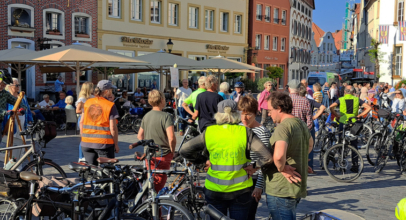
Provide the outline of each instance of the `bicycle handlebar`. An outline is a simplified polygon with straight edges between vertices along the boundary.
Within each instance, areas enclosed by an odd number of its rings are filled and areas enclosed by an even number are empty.
[[[197,125],[194,123],[190,123],[189,121],[179,117],[176,119],[182,121],[180,122],[186,124],[195,128],[197,128]]]
[[[212,206],[213,205],[208,204],[208,205],[203,207],[203,211],[210,216],[216,220],[231,220],[231,219]]]
[[[63,194],[68,194],[70,193],[77,188],[84,185],[93,184],[100,184],[114,182],[114,180],[110,178],[103,178],[105,179],[101,179],[85,182],[87,183],[79,183],[71,187],[65,187],[61,188],[55,187],[50,187],[46,186],[45,189],[49,191],[58,193]]]
[[[133,149],[139,146],[148,146],[149,151],[159,151],[161,148],[161,146],[160,146],[156,144],[155,144],[153,139],[149,139],[151,140],[142,140],[130,145],[129,148],[129,149]]]

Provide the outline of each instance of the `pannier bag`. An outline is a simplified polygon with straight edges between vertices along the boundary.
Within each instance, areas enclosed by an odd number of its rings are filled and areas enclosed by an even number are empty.
[[[23,180],[19,177],[20,172],[13,170],[5,170],[2,168],[0,168],[0,196],[9,199],[14,199],[23,198],[28,199],[29,195],[29,183]]]
[[[356,122],[352,125],[351,130],[351,134],[354,135],[358,135],[361,131],[363,127],[363,123],[361,122]]]
[[[379,109],[378,112],[378,116],[385,119],[390,119],[391,113],[391,111],[386,109]]]
[[[57,132],[56,130],[57,126],[56,122],[50,121],[45,121],[44,123],[43,129],[41,129],[40,134],[40,138],[46,142],[44,143],[47,143],[53,139],[57,136]]]

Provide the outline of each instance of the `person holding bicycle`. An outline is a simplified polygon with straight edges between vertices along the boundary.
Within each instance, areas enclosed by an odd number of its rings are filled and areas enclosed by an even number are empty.
[[[115,158],[115,153],[119,153],[118,140],[118,131],[116,119],[119,118],[118,111],[114,104],[106,99],[112,94],[112,89],[116,89],[109,80],[100,80],[94,91],[95,97],[87,100],[84,104],[84,111],[82,115],[80,123],[81,139],[81,143],[82,151],[87,162],[93,165],[98,165],[97,159],[100,157]]]
[[[206,201],[224,214],[230,213],[230,218],[237,220],[247,220],[251,205],[253,181],[251,177],[260,167],[264,170],[272,169],[273,159],[271,152],[255,134],[252,130],[246,127],[239,125],[241,121],[236,102],[232,100],[225,100],[218,103],[217,107],[218,111],[215,115],[216,124],[209,126],[198,136],[192,139],[183,145],[180,151],[181,156],[193,163],[198,164],[206,163],[209,167],[206,178],[204,187],[204,192]],[[293,167],[287,165],[281,171],[286,179],[290,179],[296,183],[301,181],[301,176],[297,173]],[[255,164],[245,167],[250,160],[249,151],[253,151],[258,157]],[[209,158],[209,162],[205,161]]]
[[[347,85],[344,91],[344,96],[340,98],[334,103],[329,107],[331,112],[336,118],[335,120],[339,122],[339,132],[343,131],[343,125],[348,123],[348,118],[353,117],[361,118],[372,110],[372,107],[361,99],[353,95],[355,90],[353,86]],[[358,158],[356,157],[354,152],[352,152],[352,159],[353,163],[352,166],[351,171],[358,174]],[[352,147],[357,147],[357,138],[351,142]],[[364,108],[364,111],[360,114],[358,114],[360,106]],[[335,112],[337,107],[339,108],[339,113]]]

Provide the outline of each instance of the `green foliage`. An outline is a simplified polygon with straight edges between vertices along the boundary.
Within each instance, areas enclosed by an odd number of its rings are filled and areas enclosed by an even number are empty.
[[[113,75],[115,69],[118,69],[115,67],[95,67],[92,69],[97,70],[95,71],[99,74],[103,74],[107,73],[107,75]]]
[[[229,79],[234,79],[244,75],[244,73],[238,72],[226,72],[224,75]]]
[[[406,86],[406,79],[403,79],[400,81],[394,86],[396,90],[400,89],[402,84],[405,84]]]
[[[263,91],[264,89],[264,83],[268,81],[275,82],[275,80],[270,78],[262,78],[258,80],[257,83],[257,87],[258,91]]]
[[[269,77],[270,78],[275,80],[279,78],[282,78],[284,70],[282,68],[278,67],[275,67],[271,66],[266,68],[267,72],[266,72]]]
[[[245,91],[251,90],[252,93],[254,93],[258,92],[257,83],[256,83],[252,80],[248,78],[246,79],[241,79],[241,82],[243,82],[245,86]]]
[[[383,75],[381,74],[380,73],[380,64],[383,63],[387,63],[387,62],[384,58],[384,57],[386,54],[386,52],[382,52],[379,47],[382,44],[377,40],[372,38],[371,41],[371,43],[372,49],[368,50],[368,54],[370,58],[370,61],[375,64],[375,74],[377,79],[378,79]]]

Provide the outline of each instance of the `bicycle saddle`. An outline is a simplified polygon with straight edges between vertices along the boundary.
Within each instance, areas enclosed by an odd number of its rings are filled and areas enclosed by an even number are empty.
[[[112,158],[99,157],[97,160],[99,163],[99,164],[110,163],[118,163],[119,161],[118,159]]]
[[[20,173],[20,177],[22,180],[29,181],[38,181],[42,180],[42,177],[35,174],[27,171],[24,171]]]
[[[72,161],[69,165],[69,169],[77,171],[84,170],[90,170],[90,166],[83,163],[73,162]]]

